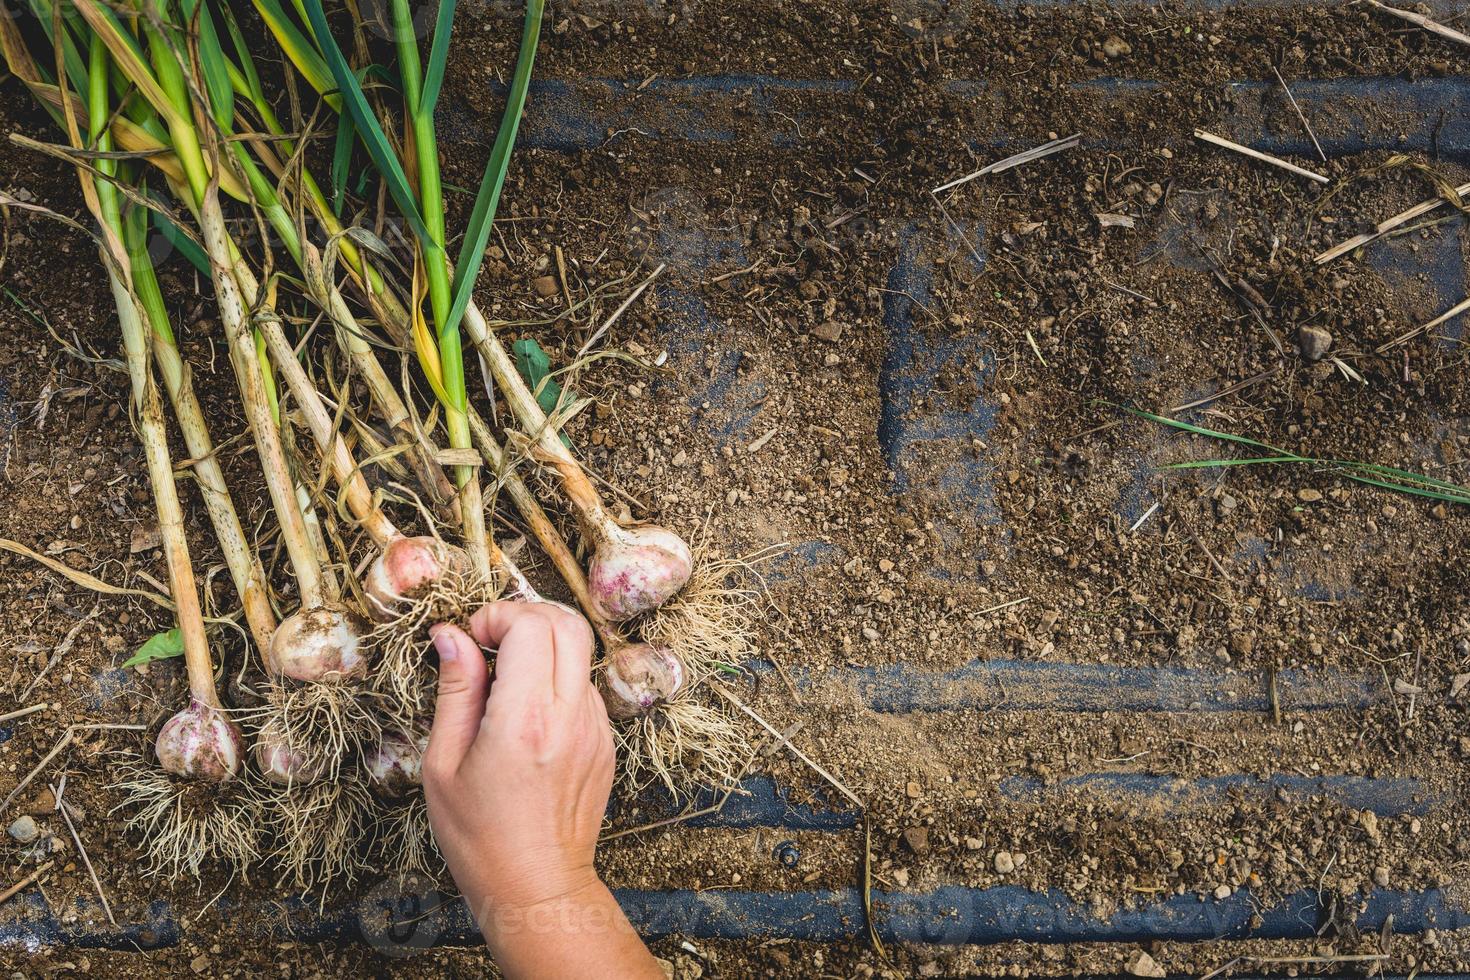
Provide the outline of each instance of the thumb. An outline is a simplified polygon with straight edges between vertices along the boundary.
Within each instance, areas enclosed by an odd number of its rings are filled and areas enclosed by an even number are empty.
[[[463,630],[449,623],[431,627],[431,635],[439,657],[439,676],[435,710],[424,766],[443,773],[451,773],[456,770],[477,735],[484,712],[488,685],[488,668],[479,647]]]

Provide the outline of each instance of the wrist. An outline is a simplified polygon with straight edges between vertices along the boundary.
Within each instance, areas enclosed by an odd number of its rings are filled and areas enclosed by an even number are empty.
[[[540,889],[539,897],[531,898],[518,890],[509,893],[502,888],[485,894],[470,908],[483,936],[492,951],[519,944],[522,940],[543,938],[554,935],[589,937],[619,927],[627,928],[626,921],[611,892],[590,867],[575,876],[564,879],[553,889]]]
[[[462,889],[473,914],[484,930],[486,923],[496,917],[543,915],[550,909],[577,905],[605,890],[595,870],[590,864],[560,868],[534,865],[515,875],[487,873],[479,876],[481,880]]]

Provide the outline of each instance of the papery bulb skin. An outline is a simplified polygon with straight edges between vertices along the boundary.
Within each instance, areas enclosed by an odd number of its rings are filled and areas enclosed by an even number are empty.
[[[273,675],[304,682],[335,682],[355,679],[366,675],[368,667],[367,652],[361,640],[367,626],[359,617],[344,609],[324,606],[298,612],[282,621],[272,637],[266,655],[266,665]]]
[[[362,760],[362,768],[369,782],[377,792],[384,796],[395,797],[406,795],[422,783],[422,771],[423,757],[428,745],[428,734],[416,733],[411,737],[395,731],[386,732],[378,745],[364,752]]]
[[[243,754],[243,744],[239,731],[222,710],[192,699],[189,706],[174,715],[163,725],[155,741],[155,753],[160,766],[166,771],[177,776],[214,782],[225,782],[239,773]]]
[[[674,696],[683,685],[685,669],[676,656],[661,647],[642,643],[623,645],[615,648],[606,657],[604,668],[599,678],[599,688],[610,719],[625,720],[646,714],[659,704]]]
[[[323,767],[309,759],[306,754],[291,747],[285,739],[263,734],[257,736],[252,750],[257,768],[268,781],[281,786],[304,785],[318,781],[323,775]]]
[[[364,580],[364,588],[369,598],[370,614],[377,620],[391,620],[397,614],[399,603],[440,579],[450,570],[463,575],[471,566],[466,551],[431,536],[394,538],[372,564]]]
[[[600,613],[610,621],[621,622],[659,607],[680,591],[692,574],[692,556],[689,546],[677,534],[659,526],[645,525],[631,528],[614,527],[598,546],[589,564],[588,575],[592,600]]]

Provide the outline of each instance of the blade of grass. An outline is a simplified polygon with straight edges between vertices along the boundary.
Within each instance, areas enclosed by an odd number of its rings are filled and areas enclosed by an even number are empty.
[[[1401,480],[1418,482],[1457,493],[1466,492],[1466,488],[1454,483],[1384,465],[1347,460],[1332,460],[1334,464],[1363,470]]]
[[[1392,483],[1376,479],[1351,472],[1343,472],[1342,475],[1358,482],[1441,501],[1461,504],[1470,505],[1470,487],[1463,495],[1423,489],[1398,483]]]
[[[1314,466],[1347,479],[1381,488],[1443,502],[1470,505],[1470,488],[1425,475],[1388,466],[1364,461],[1316,458],[1291,454],[1255,440],[1193,425],[1125,406],[1118,406],[1133,414],[1171,427],[1225,441],[1270,449],[1279,455],[1229,459],[1196,460],[1163,465],[1159,470],[1183,470],[1267,464],[1306,465]]]
[[[1253,457],[1238,459],[1215,459],[1190,461],[1166,464],[1157,468],[1163,470],[1178,470],[1238,466],[1261,464],[1300,463],[1319,462],[1319,461],[1294,455],[1283,455],[1266,457]]]
[[[1286,452],[1277,447],[1246,437],[1211,429],[1128,406],[1116,406],[1132,414],[1182,431],[1270,450],[1279,453]]]
[[[452,290],[453,298],[448,317],[448,326],[457,328],[473,292],[474,281],[484,257],[526,99],[537,47],[545,0],[527,0],[525,20],[518,58],[500,127],[475,202],[456,264]]]

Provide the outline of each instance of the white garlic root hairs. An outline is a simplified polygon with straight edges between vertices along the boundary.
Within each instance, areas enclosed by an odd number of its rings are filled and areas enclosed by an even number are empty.
[[[260,726],[253,752],[259,769],[270,782],[279,783],[285,779],[304,785],[320,779],[336,780],[350,761],[380,741],[384,726],[383,699],[357,682],[341,683],[330,682],[301,683],[281,679],[267,690],[265,706],[242,717]]]
[[[429,826],[426,807],[421,790],[423,758],[428,746],[428,732],[424,724],[414,724],[407,728],[388,731],[375,751],[369,751],[362,760],[362,780],[377,797],[372,832],[368,849],[372,866],[402,877],[415,873],[436,879],[444,866]]]
[[[445,865],[429,824],[426,805],[420,793],[381,808],[375,819],[375,831],[371,839],[368,864],[375,869],[381,869],[400,879],[419,874],[435,882],[441,878]]]
[[[755,656],[756,624],[765,589],[753,565],[764,555],[733,559],[710,557],[702,539],[696,547],[694,571],[688,584],[675,599],[656,610],[642,623],[642,636],[649,642],[667,648],[677,656],[690,673],[690,688],[716,672],[736,672]]]
[[[381,619],[367,640],[375,653],[370,685],[381,694],[385,713],[403,726],[429,712],[434,696],[434,674],[429,658],[433,646],[428,627],[439,622],[465,622],[478,607],[499,597],[505,576],[500,574],[487,581],[478,578],[467,562],[447,562],[436,574],[424,576],[390,605],[383,603],[383,612],[392,612],[391,618]],[[371,601],[378,603],[386,590],[373,584],[371,572],[366,586]],[[424,539],[423,552],[437,547],[451,548],[434,538]],[[398,571],[397,581],[417,578]]]
[[[754,576],[751,559],[708,559],[701,539],[691,582],[670,602],[656,609],[642,624],[643,645],[610,648],[598,680],[611,716],[622,719],[622,778],[636,790],[656,781],[678,797],[705,787],[726,789],[742,772],[752,744],[747,733],[722,702],[712,702],[702,684],[711,677],[740,670],[755,654],[755,623],[764,586],[736,581]],[[682,673],[671,674],[675,665]]]
[[[274,791],[262,799],[262,819],[273,843],[264,859],[278,869],[277,887],[288,887],[307,894],[317,893],[323,905],[333,885],[348,886],[370,868],[363,845],[373,826],[379,805],[353,772],[345,772],[337,779]]]
[[[311,739],[294,738],[281,724],[288,715],[279,712],[267,715],[266,727],[255,733],[252,755],[264,782],[254,788],[265,836],[272,842],[263,859],[278,870],[277,887],[286,886],[304,893],[319,892],[323,904],[332,883],[350,884],[364,868],[361,844],[371,824],[374,799],[353,768],[341,768],[330,773],[325,760],[339,758],[329,750],[307,744]]]
[[[261,803],[245,781],[237,779],[221,784],[171,777],[151,765],[124,765],[115,786],[125,798],[112,812],[128,814],[123,830],[142,841],[144,874],[174,878],[185,874],[196,878],[206,865],[218,864],[242,873],[259,861],[262,835]]]
[[[463,316],[465,329],[482,355],[519,424],[535,446],[540,461],[554,470],[576,515],[586,544],[593,553],[587,567],[591,601],[603,617],[614,622],[624,621],[663,605],[685,585],[692,571],[692,557],[687,544],[672,531],[652,525],[623,526],[606,509],[597,490],[542,409],[498,337],[493,332],[472,300]]]
[[[663,787],[675,800],[682,800],[705,788],[723,790],[735,784],[743,773],[751,751],[751,740],[727,712],[683,693],[661,704],[657,711],[636,716],[614,730],[619,743],[619,780],[633,794],[655,784]]]

